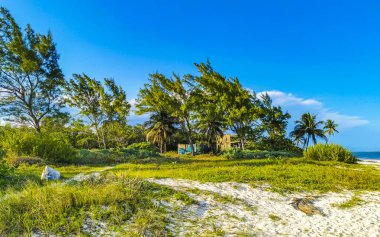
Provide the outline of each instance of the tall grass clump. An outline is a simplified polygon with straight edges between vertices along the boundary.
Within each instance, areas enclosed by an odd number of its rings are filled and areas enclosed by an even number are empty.
[[[357,160],[355,156],[347,149],[339,145],[335,144],[322,144],[320,143],[310,147],[306,150],[304,152],[304,156],[305,158],[310,160],[325,161],[336,161],[348,163],[355,163]]]
[[[13,169],[4,161],[6,160],[1,160],[0,158],[0,186],[1,184],[1,180],[5,178],[11,174],[12,172],[13,174]]]
[[[251,150],[231,149],[230,149],[223,151],[222,156],[222,157],[226,158],[230,160],[239,159],[260,159],[271,158],[290,157],[298,157],[299,155],[298,153],[285,151],[271,151]]]
[[[11,129],[3,131],[1,138],[0,144],[5,152],[5,156],[13,158],[13,159],[21,157],[38,157],[42,159],[48,163],[59,163],[64,164],[71,163],[77,152],[68,142],[57,137],[51,134],[38,134],[32,131],[24,129]]]
[[[141,142],[139,143],[134,143],[128,146],[127,149],[140,150],[145,150],[154,152],[158,152],[157,146],[156,148],[152,143],[148,142]]]
[[[41,186],[31,183],[25,187],[22,191],[12,193],[8,195],[0,201],[0,236],[20,236],[22,235],[29,236],[35,233],[45,236],[52,235],[64,235],[69,236],[86,235],[97,235],[91,231],[95,228],[83,227],[94,225],[97,223],[104,223],[106,231],[108,227],[113,229],[120,227],[128,221],[137,225],[135,229],[130,231],[137,236],[144,236],[150,233],[157,233],[159,237],[164,234],[164,221],[163,216],[158,208],[153,202],[154,194],[157,192],[152,185],[147,182],[115,175],[101,176],[101,178],[80,183],[69,184],[51,183],[45,186]],[[144,222],[151,223],[151,225],[141,225],[135,222]],[[151,213],[151,215],[146,215],[146,213]]]
[[[72,162],[74,164],[87,164],[85,165],[94,164],[113,164],[126,162],[131,161],[138,159],[148,158],[153,157],[158,157],[159,155],[158,151],[133,148],[126,147],[128,148],[105,149],[99,150],[91,150],[83,149],[78,152],[78,154]]]

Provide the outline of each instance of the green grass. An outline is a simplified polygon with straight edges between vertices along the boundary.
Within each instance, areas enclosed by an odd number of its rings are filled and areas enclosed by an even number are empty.
[[[364,200],[360,199],[358,195],[356,193],[355,195],[351,197],[352,198],[344,202],[340,203],[333,204],[332,206],[337,207],[341,209],[347,209],[352,208],[358,205],[360,205],[364,203]]]
[[[275,222],[281,220],[281,218],[274,214],[269,214],[269,218],[273,221]]]
[[[347,164],[339,162],[319,161],[312,161],[300,158],[257,159],[245,160],[227,160],[222,158],[205,155],[193,157],[189,156],[179,156],[174,153],[169,153],[164,157],[144,158],[128,163],[117,165],[111,170],[105,172],[113,172],[124,173],[130,177],[147,178],[177,178],[195,180],[203,182],[224,182],[233,181],[252,184],[250,185],[254,186],[266,183],[271,185],[271,189],[279,192],[300,191],[319,191],[323,192],[332,191],[340,191],[345,189],[352,190],[380,191],[380,171],[370,166],[355,164]],[[13,180],[6,185],[0,186],[0,192],[11,186],[19,191],[28,180],[38,181],[44,166],[33,166],[21,166],[16,169],[17,181]],[[79,173],[88,173],[103,170],[103,166],[62,166],[58,167],[52,166],[60,171],[64,178],[69,178]]]
[[[149,233],[155,236],[169,235],[170,233],[165,229],[166,223],[165,209],[155,204],[154,200],[158,201],[173,198],[183,201],[188,204],[193,204],[193,200],[183,193],[138,179],[132,179],[120,174],[104,174],[100,179],[70,185],[59,182],[50,182],[42,185],[31,182],[25,185],[22,191],[9,193],[1,199],[0,212],[0,236],[17,235],[29,235],[34,232],[46,235],[54,234],[63,235],[78,235],[89,234],[83,229],[83,225],[91,226],[96,229],[96,223],[104,223],[108,231],[115,231],[121,234],[140,236]]]
[[[62,181],[52,182],[41,181],[39,178],[44,166],[27,166],[23,165],[15,169],[15,175],[5,178],[0,184],[0,236],[7,236],[30,235],[33,231],[43,234],[74,235],[86,235],[83,225],[91,226],[96,232],[97,223],[101,222],[106,224],[106,229],[124,235],[140,236],[148,233],[156,236],[172,234],[165,228],[167,224],[165,207],[157,206],[157,201],[170,202],[174,200],[182,201],[186,205],[196,204],[195,200],[185,193],[213,195],[218,201],[235,203],[239,201],[232,198],[208,193],[194,189],[190,189],[185,192],[180,192],[173,189],[144,181],[143,178],[177,178],[195,180],[203,182],[216,182],[235,181],[253,185],[270,184],[273,190],[284,192],[297,191],[340,191],[346,189],[361,192],[359,190],[380,191],[380,171],[370,166],[332,162],[311,161],[300,158],[247,160],[227,160],[209,155],[192,157],[191,156],[179,157],[173,152],[165,157],[158,157],[135,160],[130,163],[121,164],[103,172],[101,180],[92,180],[80,183],[62,184]],[[62,173],[63,179],[68,179],[79,173],[90,173],[105,170],[103,166],[52,166]],[[340,208],[350,208],[363,202],[356,195],[346,202],[335,205]],[[216,227],[211,235],[224,234]],[[274,221],[280,220],[272,213],[268,218]],[[92,222],[88,223],[89,218]]]
[[[289,158],[250,160],[237,160],[233,161],[217,159],[207,156],[184,158],[179,158],[175,157],[169,158],[159,158],[152,160],[143,159],[138,163],[117,165],[112,171],[124,172],[132,177],[146,178],[150,177],[159,178],[177,178],[195,180],[206,182],[222,182],[233,181],[245,183],[249,183],[254,186],[263,183],[269,183],[275,191],[319,191],[323,192],[332,191],[339,191],[344,189],[355,190],[363,190],[380,191],[380,172],[373,167],[356,164],[346,164],[338,162],[330,162],[312,161],[301,158]]]

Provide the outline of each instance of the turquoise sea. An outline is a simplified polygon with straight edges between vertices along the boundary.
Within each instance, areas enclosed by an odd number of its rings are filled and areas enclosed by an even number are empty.
[[[357,158],[362,159],[376,159],[380,160],[380,152],[353,152],[353,153]]]

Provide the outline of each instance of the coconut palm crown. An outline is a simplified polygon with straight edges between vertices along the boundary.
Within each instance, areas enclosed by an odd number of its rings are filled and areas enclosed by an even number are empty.
[[[332,120],[331,119],[327,120],[324,124],[324,128],[325,134],[329,135],[330,137],[334,135],[335,133],[339,133],[337,129],[338,125]]]
[[[323,121],[317,121],[317,116],[315,115],[311,115],[310,113],[306,113],[302,115],[301,119],[296,121],[296,127],[295,125],[294,131],[292,131],[290,135],[297,141],[302,141],[304,137],[305,141],[304,144],[304,148],[308,148],[311,139],[315,145],[317,142],[317,138],[323,139],[323,140],[327,141],[327,136],[326,138],[325,131],[321,128],[320,127],[325,124],[324,123]]]

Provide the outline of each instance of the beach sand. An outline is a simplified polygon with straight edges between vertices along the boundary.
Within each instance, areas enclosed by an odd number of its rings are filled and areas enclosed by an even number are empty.
[[[370,159],[362,159],[357,163],[367,165],[373,165],[380,166],[380,160]]]
[[[256,187],[254,188],[247,184],[231,182],[217,183],[201,183],[196,181],[171,179],[148,179],[151,182],[171,187],[184,192],[198,202],[196,204],[186,205],[180,201],[160,202],[159,205],[164,206],[169,210],[170,220],[169,227],[176,236],[183,236],[204,235],[208,233],[222,233],[226,236],[346,236],[361,236],[370,237],[380,236],[380,192],[367,192],[355,193],[348,191],[337,193],[331,192],[319,195],[310,193],[294,193],[286,195],[273,192],[268,190],[268,186]],[[309,216],[294,208],[291,204],[294,198],[306,197],[310,195],[317,195],[314,205],[324,214]],[[337,205],[350,200],[354,196],[363,201],[349,208],[343,209]]]

